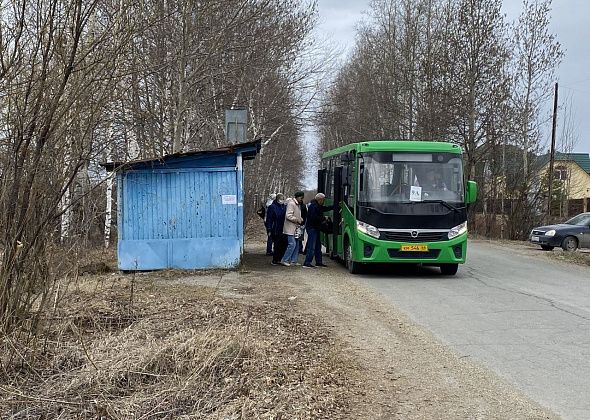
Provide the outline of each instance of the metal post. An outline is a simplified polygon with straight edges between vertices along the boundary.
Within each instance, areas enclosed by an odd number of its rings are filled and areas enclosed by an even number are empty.
[[[550,155],[549,175],[548,180],[549,180],[548,191],[548,198],[547,217],[549,218],[551,215],[552,193],[553,174],[554,168],[555,151],[556,135],[557,117],[558,95],[558,83],[555,83],[554,106],[553,114],[552,131],[552,135]]]

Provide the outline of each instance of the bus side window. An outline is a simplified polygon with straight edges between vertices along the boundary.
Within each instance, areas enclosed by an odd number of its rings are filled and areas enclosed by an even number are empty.
[[[365,169],[364,162],[365,161],[361,160],[359,162],[359,184],[358,186],[359,192],[364,191],[364,173]]]
[[[455,186],[454,192],[455,191],[461,191],[461,184],[463,180],[459,178],[459,172],[460,174],[459,168],[456,166],[453,167],[452,180],[452,184],[450,184]]]
[[[354,166],[353,164],[354,160],[348,160],[343,163],[344,170],[342,182],[343,186],[342,193],[342,198],[344,202],[349,208],[352,204],[351,203],[352,179],[352,171]]]
[[[326,198],[331,198],[333,194],[334,172],[333,161],[331,158],[327,158],[325,162],[326,175],[325,182],[325,186],[324,193],[326,196]]]
[[[334,195],[334,182],[335,162],[335,158],[331,158],[330,161],[329,179],[328,183],[329,183],[327,191],[328,191],[328,197],[333,199]]]
[[[327,171],[327,160],[323,159],[320,166],[321,171],[318,171],[318,177],[322,176],[318,180],[318,192],[322,192],[322,193],[326,191],[327,177],[328,176]]]

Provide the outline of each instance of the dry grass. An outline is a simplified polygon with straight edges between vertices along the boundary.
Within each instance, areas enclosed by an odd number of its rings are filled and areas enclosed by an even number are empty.
[[[547,252],[546,255],[553,259],[585,266],[590,266],[590,253],[586,250],[580,250],[573,252],[567,252],[559,250],[555,250],[552,252]]]
[[[14,344],[23,341],[4,337],[0,343],[0,417],[25,418],[218,418],[231,419],[254,418],[346,418],[348,395],[354,388],[355,366],[338,351],[339,347],[326,330],[313,321],[299,315],[287,304],[272,302],[247,304],[217,296],[212,289],[184,286],[156,286],[148,275],[135,278],[129,276],[103,275],[84,280],[62,294],[64,298],[42,325],[43,336],[25,345]]]

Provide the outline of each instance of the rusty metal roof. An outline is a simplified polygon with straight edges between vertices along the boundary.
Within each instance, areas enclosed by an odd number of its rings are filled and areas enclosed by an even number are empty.
[[[192,151],[182,152],[166,155],[160,157],[129,161],[122,161],[106,162],[99,164],[108,171],[114,171],[129,170],[139,165],[144,165],[154,163],[164,163],[168,160],[186,157],[192,157],[210,154],[211,155],[230,154],[241,153],[244,160],[249,160],[254,159],[256,155],[260,150],[261,146],[261,140],[256,140],[251,142],[235,144],[214,149],[208,150]]]

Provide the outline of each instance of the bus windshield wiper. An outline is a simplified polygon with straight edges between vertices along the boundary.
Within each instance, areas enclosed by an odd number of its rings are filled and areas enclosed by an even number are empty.
[[[438,203],[449,209],[457,212],[464,207],[455,207],[443,200],[422,200],[421,203]]]

